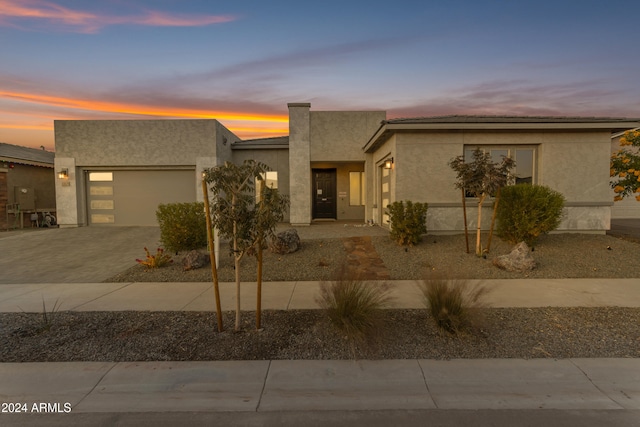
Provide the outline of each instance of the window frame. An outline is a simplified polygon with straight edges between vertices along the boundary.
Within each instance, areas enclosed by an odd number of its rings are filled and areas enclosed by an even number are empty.
[[[469,145],[471,144],[463,146],[463,156],[466,163],[467,159],[467,153],[473,152],[476,148],[480,148],[485,152],[490,151],[507,150],[507,157],[514,158],[516,165],[515,171],[509,174],[507,185],[514,185],[520,183],[527,183],[532,185],[537,183],[538,176],[537,169],[538,145],[525,144],[521,145],[517,144],[498,144],[476,145]],[[530,169],[531,173],[531,177],[519,178],[518,175],[518,159],[516,154],[518,150],[531,152],[531,165]],[[465,198],[474,198],[476,197],[465,194]],[[517,182],[518,179],[530,181]],[[497,160],[492,158],[494,162]]]
[[[349,206],[358,207],[365,206],[366,196],[366,180],[365,171],[349,171]],[[358,189],[356,193],[358,199],[358,203],[356,204],[353,203],[354,193],[352,174],[358,174]]]

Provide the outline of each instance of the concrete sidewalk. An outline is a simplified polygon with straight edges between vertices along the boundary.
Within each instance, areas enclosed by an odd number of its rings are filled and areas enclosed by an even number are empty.
[[[42,312],[44,303],[48,311],[56,305],[61,310],[88,311],[111,311],[134,310],[163,311],[213,311],[215,304],[213,287],[210,282],[157,283],[138,282],[134,283],[74,283],[0,284],[0,312]],[[611,306],[640,307],[640,279],[508,279],[479,281],[491,289],[485,302],[491,307],[576,307]],[[267,282],[263,284],[262,299],[262,309],[286,310],[291,309],[319,309],[316,299],[319,293],[320,282],[300,282]],[[391,292],[394,299],[392,308],[424,308],[418,281],[391,281]],[[235,283],[220,283],[220,290],[222,310],[232,310],[235,306]],[[243,310],[254,310],[256,290],[254,281],[241,284],[241,301]]]

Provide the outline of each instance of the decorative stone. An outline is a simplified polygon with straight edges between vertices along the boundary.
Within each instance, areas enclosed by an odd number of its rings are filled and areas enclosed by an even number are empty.
[[[300,248],[301,244],[300,239],[296,230],[292,228],[281,232],[277,234],[275,239],[273,239],[270,245],[271,251],[280,254],[286,254],[291,253],[296,251]]]
[[[207,265],[210,261],[209,255],[204,253],[199,252],[195,250],[192,250],[184,257],[182,262],[183,264],[183,271],[186,271],[201,268]]]
[[[524,272],[532,270],[536,267],[536,263],[527,244],[524,241],[515,246],[510,254],[496,257],[493,261],[494,265],[502,269],[512,272]]]

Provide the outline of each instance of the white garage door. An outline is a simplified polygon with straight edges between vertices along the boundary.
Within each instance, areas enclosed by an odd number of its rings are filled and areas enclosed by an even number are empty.
[[[88,220],[90,225],[157,226],[156,211],[159,204],[182,202],[192,202],[196,200],[194,175],[194,170],[169,170],[137,171],[88,171],[87,176],[87,202]]]

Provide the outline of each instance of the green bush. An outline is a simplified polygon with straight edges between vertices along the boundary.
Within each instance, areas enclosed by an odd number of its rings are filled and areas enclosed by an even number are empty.
[[[479,309],[483,307],[482,298],[489,292],[488,288],[480,284],[472,286],[470,281],[462,279],[449,279],[433,277],[428,277],[422,281],[420,287],[423,294],[423,302],[429,309],[437,327],[452,334],[456,334],[477,327],[480,319]]]
[[[565,199],[561,193],[542,185],[519,184],[502,188],[497,213],[497,234],[502,238],[514,244],[524,241],[531,246],[540,235],[556,229],[561,221]]]
[[[421,241],[421,235],[427,233],[426,221],[427,207],[427,203],[422,203],[407,201],[406,204],[402,201],[397,201],[387,206],[391,231],[391,238],[395,240],[399,245],[404,245],[413,246]]]
[[[387,284],[372,283],[355,278],[349,274],[347,269],[344,267],[337,272],[334,281],[321,283],[320,296],[317,300],[318,304],[324,309],[332,325],[338,329],[352,345],[353,349],[358,344],[364,344],[372,341],[382,333],[384,323],[382,309],[388,306],[391,300],[389,293],[389,288]]]
[[[192,203],[177,203],[163,204],[159,205],[157,210],[156,215],[160,228],[161,236],[161,240],[165,248],[169,251],[176,252],[201,248],[207,246],[206,219],[203,202],[194,202]]]

